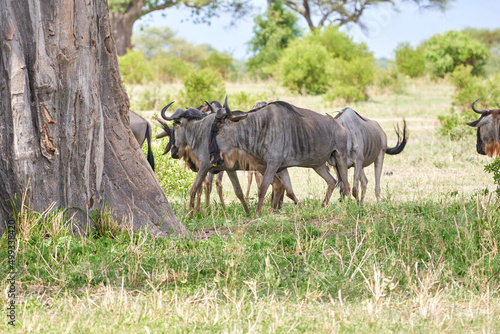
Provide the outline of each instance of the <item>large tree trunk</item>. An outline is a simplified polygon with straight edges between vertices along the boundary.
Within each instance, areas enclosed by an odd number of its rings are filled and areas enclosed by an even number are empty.
[[[122,83],[117,60],[115,44],[111,34],[107,3],[101,0],[0,0],[0,40],[1,46],[0,69],[0,230],[2,233],[12,209],[8,200],[18,202],[26,189],[31,210],[42,211],[55,202],[58,207],[78,207],[87,211],[102,209],[107,202],[119,221],[132,220],[134,229],[151,228],[153,234],[163,236],[170,232],[184,234],[185,230],[173,213],[170,205],[130,130],[128,113],[129,101]],[[81,214],[75,228],[82,232],[88,231],[90,222]]]

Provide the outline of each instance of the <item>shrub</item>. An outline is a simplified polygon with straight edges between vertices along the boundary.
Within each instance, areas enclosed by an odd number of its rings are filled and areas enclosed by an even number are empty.
[[[434,36],[425,43],[425,48],[424,57],[429,64],[431,73],[439,77],[443,77],[447,73],[452,73],[458,65],[471,65],[474,69],[470,72],[475,75],[484,74],[484,67],[490,55],[489,51],[485,45],[476,40],[472,39],[466,34],[454,31],[450,31],[442,35],[439,34]]]
[[[349,61],[339,58],[333,60],[330,64],[331,67],[328,72],[332,77],[331,87],[327,92],[323,99],[326,101],[333,101],[339,99],[343,99],[348,102],[364,101],[368,99],[368,95],[366,89],[369,84],[374,80],[374,71],[373,58],[369,57],[358,57]]]
[[[403,74],[407,75],[412,78],[419,77],[423,75],[425,71],[425,67],[424,48],[423,46],[418,47],[415,49],[412,48],[409,43],[400,43],[397,47],[395,51],[395,57],[396,67],[399,72]]]
[[[366,90],[368,85],[374,80],[374,62],[373,57],[364,44],[356,44],[345,34],[334,27],[327,27],[320,31],[314,32],[302,39],[294,41],[284,52],[279,62],[278,70],[282,84],[291,90],[301,93],[320,94],[327,93],[324,97],[326,101],[341,98],[350,101],[366,100],[368,96]]]
[[[180,93],[180,102],[185,108],[191,106],[191,107],[201,105],[206,101],[217,100],[221,100],[225,95],[225,83],[218,72],[209,68],[198,70],[192,70],[186,77],[184,81],[184,87]]]
[[[329,85],[330,77],[327,72],[328,68],[328,63],[330,57],[325,47],[307,40],[294,41],[284,52],[279,62],[279,74],[283,85],[292,91],[303,94],[307,93],[312,94],[320,94],[325,93]]]
[[[484,168],[485,171],[493,174],[493,178],[494,182],[497,186],[496,192],[498,197],[499,195],[500,197],[500,158],[494,158],[491,163],[485,165]]]
[[[149,63],[144,56],[140,51],[129,51],[123,56],[118,56],[119,64],[122,77],[124,83],[133,84],[139,84],[153,80],[153,72],[151,68]]]
[[[164,55],[158,55],[153,57],[151,61],[152,66],[156,74],[156,79],[163,82],[169,82],[186,77],[189,72],[194,69],[194,66],[180,58],[174,57],[168,57]]]

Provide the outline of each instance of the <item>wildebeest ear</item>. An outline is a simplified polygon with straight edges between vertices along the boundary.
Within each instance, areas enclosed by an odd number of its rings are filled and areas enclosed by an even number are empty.
[[[239,121],[244,119],[249,115],[247,114],[243,114],[239,115],[229,114],[228,119],[232,121],[233,122],[239,122]]]
[[[487,122],[487,118],[485,117],[481,117],[481,118],[473,122],[471,122],[467,123],[468,126],[475,127],[479,127],[483,125]]]

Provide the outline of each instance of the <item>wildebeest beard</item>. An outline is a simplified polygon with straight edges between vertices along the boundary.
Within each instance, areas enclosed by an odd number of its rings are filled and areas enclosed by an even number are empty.
[[[172,143],[171,150],[171,154],[172,158],[177,159],[179,159],[178,150],[178,149],[175,144],[175,132],[174,128],[172,128],[171,133],[170,139]]]
[[[224,161],[221,156],[220,150],[217,143],[216,137],[218,133],[220,128],[219,124],[223,121],[222,120],[215,118],[215,119],[212,124],[210,134],[209,145],[209,149],[210,159],[213,165],[219,166],[224,164]]]
[[[484,155],[486,155],[486,153],[483,148],[483,143],[480,134],[480,127],[478,127],[477,130],[477,139],[476,148],[478,153]]]

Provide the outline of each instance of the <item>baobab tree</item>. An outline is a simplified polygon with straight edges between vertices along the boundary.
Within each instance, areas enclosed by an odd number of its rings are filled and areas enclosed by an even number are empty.
[[[108,203],[118,221],[132,220],[134,229],[149,228],[155,235],[164,236],[171,232],[184,234],[185,230],[174,214],[168,201],[129,128],[129,101],[121,80],[106,1],[66,0],[1,0],[0,5],[0,38],[1,46],[0,69],[0,215],[2,232],[12,210],[11,201],[19,206],[22,195],[26,192],[26,202],[32,210],[41,212],[52,205],[59,208],[78,207],[76,212],[100,210]],[[83,213],[73,227],[80,232],[88,231],[89,222]]]

